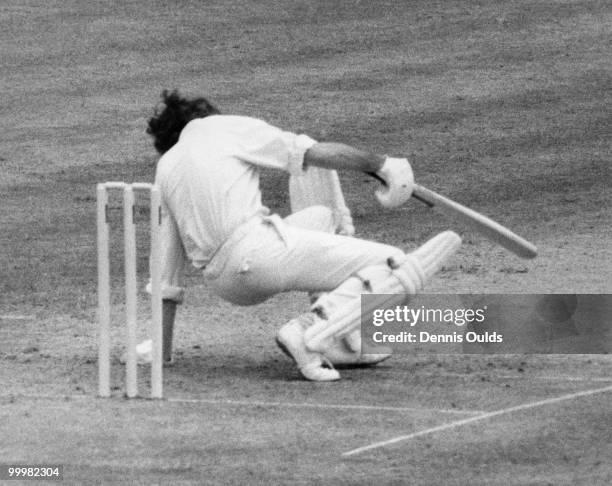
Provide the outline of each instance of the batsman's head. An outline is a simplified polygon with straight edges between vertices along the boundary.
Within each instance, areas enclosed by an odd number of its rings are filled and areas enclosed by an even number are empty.
[[[161,95],[164,106],[160,109],[156,109],[153,117],[149,119],[147,131],[154,139],[154,145],[157,151],[162,154],[169,150],[178,140],[181,132],[187,123],[194,119],[203,118],[210,115],[219,114],[219,110],[214,106],[205,98],[201,97],[195,98],[187,98],[180,95],[177,90],[170,91],[164,90]]]

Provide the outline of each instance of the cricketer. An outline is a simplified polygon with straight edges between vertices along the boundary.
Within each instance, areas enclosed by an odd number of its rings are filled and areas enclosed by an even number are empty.
[[[375,195],[384,207],[398,207],[410,198],[414,183],[411,166],[407,159],[382,156],[339,143],[318,142],[306,135],[288,132],[255,118],[223,114],[205,98],[186,98],[176,91],[163,91],[163,106],[158,107],[149,121],[148,130],[160,155],[154,179],[162,194],[162,265],[164,360],[171,360],[173,331],[177,305],[182,302],[184,291],[184,269],[187,261],[202,271],[215,293],[227,301],[241,305],[257,304],[280,292],[301,291],[310,293],[312,306],[303,313],[281,326],[276,335],[277,344],[295,362],[300,373],[307,381],[336,381],[341,377],[334,365],[372,365],[390,357],[389,348],[363,349],[359,338],[361,293],[398,294],[400,303],[418,292],[461,244],[460,236],[450,231],[439,234],[411,253],[386,244],[355,238],[352,218],[343,198],[336,171],[360,171],[377,177],[383,184]],[[290,175],[291,215],[283,219],[263,205],[259,182],[262,167],[287,171]]]

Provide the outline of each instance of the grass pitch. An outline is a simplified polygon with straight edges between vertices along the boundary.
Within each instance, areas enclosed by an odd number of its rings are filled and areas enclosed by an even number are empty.
[[[0,195],[0,380],[0,427],[2,463],[64,463],[67,484],[609,484],[612,474],[608,391],[553,403],[431,433],[348,457],[341,454],[361,446],[427,430],[480,414],[611,386],[610,361],[604,356],[470,356],[400,355],[376,369],[345,371],[339,384],[313,384],[299,380],[293,367],[273,345],[274,330],[308,305],[304,295],[286,294],[254,308],[236,308],[213,297],[198,273],[190,273],[186,304],[178,311],[175,366],[165,370],[166,401],[122,400],[120,346],[114,350],[115,399],[96,400],[95,249],[95,182],[107,180],[152,180],[156,155],[143,129],[164,87],[209,96],[224,112],[257,116],[290,130],[412,159],[417,180],[509,226],[538,245],[541,255],[534,262],[521,261],[469,231],[459,255],[428,286],[433,292],[513,292],[611,293],[610,175],[612,7],[603,1],[285,2],[255,2],[11,2],[0,5],[0,45],[6,90],[0,113],[2,132]],[[415,203],[392,212],[380,209],[372,196],[376,184],[358,175],[341,175],[359,234],[411,249],[438,230],[453,227],[450,222]],[[263,194],[273,210],[288,213],[284,175],[265,172]],[[115,253],[115,339],[121,340],[120,252]],[[138,263],[142,274],[146,269],[146,255]]]

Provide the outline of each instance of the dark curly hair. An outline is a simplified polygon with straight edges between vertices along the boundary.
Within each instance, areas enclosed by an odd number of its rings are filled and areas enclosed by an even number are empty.
[[[177,90],[170,91],[164,90],[161,95],[165,107],[160,110],[155,110],[154,116],[149,119],[146,132],[153,137],[156,150],[162,154],[171,148],[178,140],[180,133],[187,123],[194,119],[220,113],[218,109],[214,106],[206,99],[202,97],[189,99],[181,96]]]

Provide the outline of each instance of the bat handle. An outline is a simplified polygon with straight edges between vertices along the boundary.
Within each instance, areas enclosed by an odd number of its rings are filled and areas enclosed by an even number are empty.
[[[434,204],[426,199],[422,197],[414,192],[413,192],[411,196],[413,198],[427,205],[428,207],[433,208],[434,206]]]

